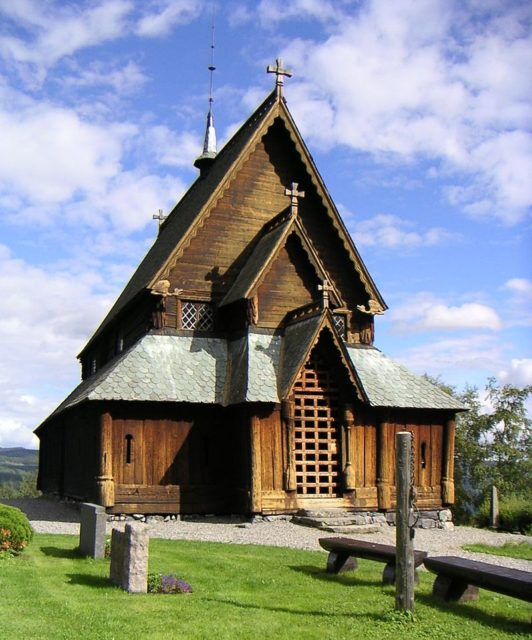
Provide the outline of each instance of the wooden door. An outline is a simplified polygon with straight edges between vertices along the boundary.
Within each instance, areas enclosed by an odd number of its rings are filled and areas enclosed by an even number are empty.
[[[294,387],[295,422],[293,443],[296,475],[297,494],[302,496],[334,498],[340,494],[340,464],[338,406],[338,390],[325,362],[318,357],[312,355],[302,370]]]

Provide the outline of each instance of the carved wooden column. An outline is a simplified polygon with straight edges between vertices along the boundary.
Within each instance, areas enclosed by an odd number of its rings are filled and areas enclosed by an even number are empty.
[[[261,499],[262,495],[262,467],[261,444],[261,435],[260,431],[261,425],[260,419],[256,415],[252,415],[250,421],[251,464],[251,509],[252,513],[261,513],[262,505]]]
[[[99,429],[99,467],[98,474],[95,478],[97,490],[98,503],[105,507],[110,507],[114,505],[115,501],[112,456],[112,418],[110,413],[105,413],[101,415]]]
[[[284,472],[284,485],[285,491],[296,491],[297,488],[294,450],[295,410],[295,403],[293,399],[287,399],[282,401],[281,409],[283,422],[285,427],[286,435],[286,464]]]
[[[442,485],[442,500],[443,504],[453,504],[455,500],[454,481],[454,462],[455,440],[455,419],[450,419],[445,422],[443,433]]]
[[[391,508],[391,490],[389,472],[389,466],[388,462],[390,458],[391,453],[388,449],[387,444],[387,422],[381,419],[377,425],[377,484],[378,506],[379,510],[386,510]]]
[[[345,466],[343,472],[345,491],[351,491],[355,490],[355,475],[354,468],[352,463],[353,457],[352,437],[355,420],[354,417],[354,409],[352,404],[345,404],[343,410],[343,424],[345,448]]]

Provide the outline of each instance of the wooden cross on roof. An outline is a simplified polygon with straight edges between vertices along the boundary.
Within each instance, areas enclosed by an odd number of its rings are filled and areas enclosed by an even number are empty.
[[[333,291],[334,289],[329,282],[328,279],[324,279],[321,285],[318,285],[318,289],[322,294],[322,307],[325,309],[329,308],[329,292]]]
[[[283,60],[280,58],[276,58],[276,66],[270,65],[267,66],[267,73],[275,73],[276,77],[276,88],[277,96],[280,97],[282,96],[282,87],[284,83],[284,76],[288,77],[292,77],[292,71],[288,69],[283,68]]]
[[[163,215],[163,210],[159,209],[157,214],[153,214],[152,218],[155,220],[159,220],[158,221],[159,231],[162,224],[167,217],[168,216]]]
[[[298,211],[298,198],[302,198],[306,196],[304,191],[298,191],[298,183],[291,182],[291,189],[285,188],[285,195],[291,196],[291,211],[290,215],[293,217],[297,215]]]

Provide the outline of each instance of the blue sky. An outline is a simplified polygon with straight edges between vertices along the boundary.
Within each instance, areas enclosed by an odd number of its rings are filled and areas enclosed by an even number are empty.
[[[207,105],[210,23],[214,5],[216,28],[214,111],[219,147],[270,91],[274,80],[264,70],[279,55],[295,73],[284,88],[289,107],[365,261],[390,309],[376,320],[376,346],[419,373],[427,372],[461,388],[466,382],[482,388],[489,376],[521,386],[532,383],[531,323],[532,281],[530,252],[532,185],[532,9],[529,3],[492,0],[362,0],[297,0],[211,3],[198,0],[0,0],[0,446],[36,445],[31,432],[80,380],[76,357],[154,239],[158,228],[151,217],[160,208],[167,212],[197,176],[193,163],[201,148]]]

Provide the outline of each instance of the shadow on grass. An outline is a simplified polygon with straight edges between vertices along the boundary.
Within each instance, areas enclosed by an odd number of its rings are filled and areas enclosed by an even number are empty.
[[[73,559],[83,559],[83,557],[78,553],[77,549],[67,549],[55,547],[47,546],[43,546],[39,548],[43,554],[47,556],[58,558]]]
[[[351,612],[340,613],[335,611],[300,610],[283,606],[275,606],[260,604],[256,604],[240,602],[236,600],[220,598],[205,598],[205,602],[209,602],[237,607],[241,609],[268,611],[278,613],[285,613],[293,615],[330,618],[333,617],[342,617],[352,619],[357,617],[376,621],[382,621],[386,618],[384,614],[380,614],[364,612],[363,613]]]
[[[473,603],[442,602],[431,595],[423,594],[416,594],[416,600],[429,607],[437,609],[443,613],[447,614],[451,614],[474,621],[489,628],[494,628],[507,633],[523,634],[525,636],[530,633],[530,627],[529,623],[510,619],[510,612],[508,617],[500,614],[488,612],[479,608]],[[479,595],[482,599],[482,590]]]
[[[73,584],[85,586],[93,588],[112,588],[116,587],[111,582],[109,578],[105,577],[86,574],[74,573],[76,574],[66,574],[66,577],[69,578],[69,584]]]
[[[350,587],[358,586],[383,586],[381,580],[367,579],[362,578],[354,571],[338,574],[333,574],[327,573],[324,569],[310,565],[305,565],[301,566],[289,566],[288,568],[293,571],[304,574],[314,579]]]

